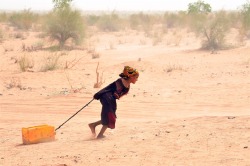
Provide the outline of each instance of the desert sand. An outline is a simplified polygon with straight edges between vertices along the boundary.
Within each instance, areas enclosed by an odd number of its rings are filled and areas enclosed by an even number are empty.
[[[181,40],[177,43],[169,36],[157,45],[153,45],[151,40],[136,31],[110,33],[96,32],[88,41],[101,57],[95,58],[85,49],[77,49],[59,52],[59,67],[55,70],[43,72],[40,70],[45,58],[54,53],[44,50],[28,51],[22,50],[23,42],[27,46],[40,40],[37,36],[37,32],[29,32],[24,39],[12,39],[1,42],[0,50],[0,153],[0,166],[90,166],[104,165],[167,166],[250,166],[250,42],[248,41],[243,45],[231,49],[218,51],[214,53],[199,50],[201,41],[190,34],[182,34]],[[91,139],[91,132],[87,124],[100,119],[101,103],[95,100],[56,132],[56,141],[23,146],[21,128],[47,124],[57,127],[92,99],[93,94],[113,81],[117,79],[125,64],[136,68],[141,72],[137,83],[132,85],[129,94],[117,101],[117,121],[115,130],[107,129],[104,139]],[[29,71],[21,72],[17,60],[24,55],[32,58],[34,65]],[[100,88],[93,88],[96,81],[96,67],[99,62],[98,72],[102,74],[104,82]],[[66,62],[76,62],[75,64],[65,69]],[[101,126],[97,126],[98,133]]]

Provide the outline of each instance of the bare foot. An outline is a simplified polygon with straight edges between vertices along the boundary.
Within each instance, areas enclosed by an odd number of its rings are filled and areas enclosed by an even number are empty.
[[[90,129],[91,129],[92,135],[95,136],[96,135],[95,128],[94,124],[93,123],[89,123],[91,124],[88,124]]]
[[[98,134],[97,139],[102,139],[106,137],[103,135],[99,135]]]

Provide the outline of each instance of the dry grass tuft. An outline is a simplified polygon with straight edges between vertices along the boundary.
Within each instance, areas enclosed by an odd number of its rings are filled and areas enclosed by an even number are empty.
[[[43,66],[41,67],[40,71],[43,72],[52,71],[58,68],[59,66],[59,64],[58,64],[60,56],[56,54],[54,55],[50,55],[46,57],[45,57]]]
[[[19,66],[22,72],[24,72],[28,71],[34,67],[34,61],[26,56],[27,55],[23,55],[18,61]]]
[[[167,73],[177,70],[183,70],[183,67],[182,67],[178,65],[173,64],[169,64],[164,70],[164,72],[168,72]]]

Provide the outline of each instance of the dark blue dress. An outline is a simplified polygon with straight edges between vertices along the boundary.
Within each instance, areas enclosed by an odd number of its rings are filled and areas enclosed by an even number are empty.
[[[118,79],[104,88],[97,92],[94,96],[95,99],[100,100],[101,104],[102,104],[101,119],[102,125],[106,125],[110,128],[112,129],[115,128],[116,116],[116,110],[117,108],[116,99],[118,99],[124,95],[128,93],[130,88],[125,87],[122,82],[122,78]]]

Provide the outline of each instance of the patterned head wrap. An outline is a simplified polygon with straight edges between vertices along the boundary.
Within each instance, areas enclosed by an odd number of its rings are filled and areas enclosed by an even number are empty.
[[[129,66],[125,66],[123,71],[119,76],[123,78],[127,78],[125,79],[132,77],[133,76],[137,76],[135,75],[139,76],[139,72],[135,69]]]

